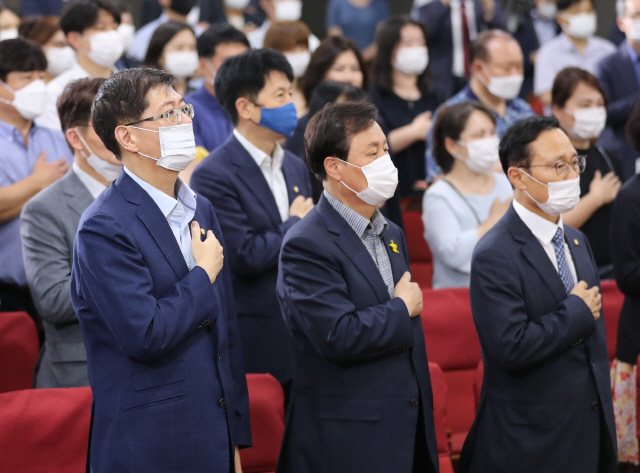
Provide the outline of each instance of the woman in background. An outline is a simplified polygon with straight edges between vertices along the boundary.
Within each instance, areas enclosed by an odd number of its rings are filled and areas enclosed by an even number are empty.
[[[38,44],[43,50],[47,58],[47,69],[45,73],[45,81],[48,82],[61,73],[66,71],[74,66],[78,60],[75,51],[68,45],[65,34],[61,29],[58,16],[39,16],[37,17],[27,17],[21,23],[19,29],[19,36]]]

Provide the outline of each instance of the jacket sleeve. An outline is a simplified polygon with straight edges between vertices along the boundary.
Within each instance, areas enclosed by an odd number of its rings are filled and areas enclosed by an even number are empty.
[[[626,123],[634,108],[640,96],[638,92],[631,94],[625,94],[622,96],[614,99],[618,94],[615,90],[619,90],[622,85],[620,83],[623,79],[617,75],[618,67],[612,67],[610,58],[606,58],[597,64],[596,69],[596,73],[608,102],[607,109],[607,125],[615,127],[623,127]],[[634,72],[633,78],[628,80],[636,80]],[[617,58],[617,55],[612,56]]]
[[[347,363],[386,355],[399,346],[410,348],[414,346],[414,335],[410,317],[404,302],[398,298],[357,311],[349,294],[349,290],[338,263],[311,238],[295,237],[285,242],[282,249],[278,287],[278,296],[285,318],[305,335],[322,355],[337,363]]]
[[[615,278],[620,289],[625,295],[640,299],[640,245],[638,241],[638,235],[640,235],[640,194],[634,188],[638,184],[636,176],[629,184],[635,184],[635,186],[624,186],[615,199],[613,208],[611,224],[611,241],[617,243],[611,245],[611,252]]]
[[[570,348],[576,342],[591,335],[595,329],[595,320],[588,306],[577,296],[571,295],[558,305],[555,310],[533,320],[528,317],[527,310],[523,296],[523,285],[527,283],[514,271],[505,270],[513,267],[513,257],[502,249],[482,249],[474,255],[471,273],[470,292],[472,313],[483,351],[487,357],[493,360],[510,372],[522,370],[544,361]]]
[[[159,298],[155,297],[152,277],[134,239],[118,219],[103,213],[95,213],[81,225],[75,240],[72,292],[72,299],[77,310],[81,303],[78,299],[83,299],[91,312],[102,319],[126,355],[140,362],[151,362],[165,354],[196,333],[197,327],[208,318],[216,318],[219,313],[219,299],[205,270],[198,266],[188,272],[186,276],[172,285],[168,291]]]

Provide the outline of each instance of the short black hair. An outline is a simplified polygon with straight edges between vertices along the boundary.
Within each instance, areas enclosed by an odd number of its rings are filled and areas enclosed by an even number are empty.
[[[542,132],[553,129],[561,129],[557,119],[552,117],[538,116],[532,116],[517,121],[507,130],[500,143],[499,150],[500,163],[506,175],[510,167],[528,167],[531,163],[531,151],[529,145],[537,139]]]
[[[196,0],[172,0],[169,9],[181,15],[188,15],[189,13],[196,4]]]
[[[340,96],[344,96],[345,101],[352,101],[369,100],[368,96],[365,91],[348,83],[333,81],[324,81],[317,86],[314,90],[311,97],[308,108],[308,115],[310,119],[325,106],[329,103],[333,103],[337,101]]]
[[[21,38],[6,40],[0,42],[0,80],[7,81],[7,75],[11,72],[17,71],[21,72],[42,71],[46,71],[47,67],[47,60],[45,55],[41,48],[32,42]]]
[[[272,71],[279,71],[284,73],[291,83],[294,79],[292,68],[285,56],[281,52],[268,48],[262,49],[250,49],[242,54],[226,59],[217,72],[214,87],[217,99],[235,126],[238,122],[238,115],[235,103],[238,98],[244,97],[255,101],[259,93],[265,86],[265,80]]]
[[[552,105],[556,105],[561,108],[565,107],[566,103],[571,97],[580,83],[583,83],[593,88],[599,92],[605,101],[605,107],[607,104],[607,99],[599,81],[592,73],[578,67],[568,67],[563,69],[557,74],[552,87]]]
[[[60,19],[60,25],[65,35],[67,35],[71,32],[83,33],[87,29],[95,25],[98,19],[99,11],[101,9],[105,10],[113,16],[115,22],[119,24],[121,20],[120,9],[110,0],[75,0],[67,3],[62,12]]]
[[[307,126],[304,137],[307,164],[310,170],[320,181],[327,178],[324,162],[327,157],[335,157],[342,160],[347,161],[352,138],[356,135],[369,129],[376,121],[378,114],[378,109],[370,101],[349,102],[329,104],[311,118]]]
[[[557,3],[557,10],[560,11],[564,11],[569,8],[573,5],[581,2],[583,0],[558,0]],[[593,6],[593,0],[590,0],[590,1]]]
[[[240,31],[229,24],[220,22],[212,24],[209,28],[198,37],[197,42],[198,55],[202,58],[208,58],[213,57],[216,53],[216,48],[219,44],[228,43],[240,43],[245,45],[250,49],[250,44],[245,34]]]
[[[121,159],[120,147],[115,137],[115,129],[119,126],[141,119],[145,109],[149,106],[147,98],[149,91],[161,87],[168,89],[172,87],[176,80],[175,76],[160,70],[145,68],[133,68],[119,71],[104,82],[100,88],[93,103],[91,116],[93,128],[108,150],[114,153],[117,158]]]
[[[87,126],[91,118],[91,109],[93,102],[100,87],[104,82],[105,78],[84,78],[78,80],[72,81],[66,86],[62,94],[57,101],[57,109],[62,129],[65,134],[68,129],[78,126]]]
[[[144,67],[163,69],[159,64],[160,57],[162,57],[165,46],[179,33],[184,30],[189,30],[193,33],[195,38],[195,33],[191,27],[191,26],[186,23],[175,21],[167,21],[156,28],[151,37],[143,63]]]

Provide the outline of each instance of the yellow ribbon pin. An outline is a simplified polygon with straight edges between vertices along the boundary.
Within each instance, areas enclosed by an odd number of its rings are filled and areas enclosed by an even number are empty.
[[[397,244],[395,244],[393,240],[390,240],[390,244],[389,245],[392,249],[394,253],[399,253],[397,246]]]

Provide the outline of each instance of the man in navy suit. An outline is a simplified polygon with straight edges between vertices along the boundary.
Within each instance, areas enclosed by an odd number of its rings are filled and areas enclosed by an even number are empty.
[[[297,123],[297,113],[291,95],[293,76],[291,67],[283,54],[271,49],[247,51],[224,62],[216,74],[215,91],[220,103],[235,127],[227,141],[214,151],[195,169],[191,181],[193,188],[213,202],[227,246],[228,262],[232,276],[246,371],[250,373],[271,373],[282,383],[287,396],[293,371],[292,352],[276,297],[278,258],[284,234],[313,207],[307,168],[301,160],[280,146],[279,141],[292,134]]]
[[[586,473],[615,473],[617,469],[617,449],[604,321],[602,315],[598,273],[588,241],[581,232],[563,224],[561,214],[573,208],[579,199],[579,175],[585,165],[554,118],[532,117],[516,122],[503,137],[499,150],[502,166],[515,189],[513,204],[503,218],[477,244],[472,261],[470,291],[472,312],[482,348],[484,367],[484,378],[476,419],[463,447],[457,472]]]
[[[386,137],[376,121],[377,109],[367,101],[328,105],[311,119],[305,137],[308,167],[323,182],[324,190],[319,202],[306,218],[287,233],[282,246],[278,279],[278,296],[286,324],[293,340],[296,365],[282,448],[277,471],[283,473],[337,472],[346,473],[422,473],[438,471],[438,456],[434,429],[432,393],[421,321],[422,292],[411,280],[406,243],[402,229],[383,217],[377,208],[395,193],[398,173],[391,161]]]
[[[192,109],[172,87],[176,77],[156,69],[131,69],[118,72],[100,87],[92,109],[92,126],[105,145],[125,166],[117,179],[90,205],[81,218],[75,242],[71,287],[72,302],[79,319],[86,349],[89,379],[93,394],[92,422],[87,470],[96,473],[107,472],[170,473],[240,472],[238,448],[251,445],[247,386],[243,368],[229,268],[224,259],[221,233],[211,202],[191,190],[177,175],[195,158],[195,142],[191,125]]]
[[[640,0],[625,0],[623,13],[618,19],[618,25],[628,38],[619,45],[617,51],[599,62],[596,68],[596,73],[608,101],[607,110],[607,125],[601,136],[599,143],[617,156],[622,161],[625,178],[627,179],[637,173],[638,166],[638,153],[632,146],[625,135],[625,127],[633,109],[640,96],[640,28],[632,26],[640,17]]]

